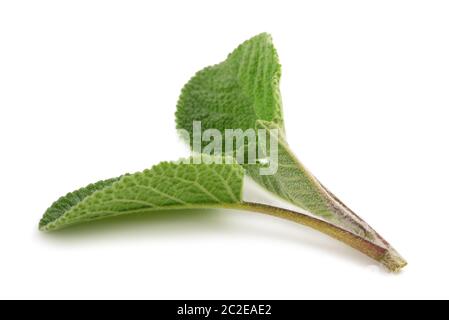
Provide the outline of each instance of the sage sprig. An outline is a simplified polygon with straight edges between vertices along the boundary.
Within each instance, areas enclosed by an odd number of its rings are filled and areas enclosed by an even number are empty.
[[[281,72],[278,56],[269,35],[261,34],[243,43],[221,63],[198,72],[186,85],[182,91],[177,107],[176,118],[177,128],[185,130],[193,137],[194,133],[193,123],[200,121],[203,130],[214,129],[224,133],[228,129],[246,130],[251,129],[276,129],[280,134],[275,137],[277,147],[278,165],[277,171],[271,175],[262,175],[260,169],[265,165],[262,161],[255,163],[239,163],[224,151],[219,155],[197,155],[187,161],[164,162],[148,170],[96,183],[68,194],[57,201],[46,211],[39,225],[41,231],[51,231],[86,222],[121,215],[169,210],[220,208],[255,211],[290,220],[315,229],[347,244],[379,262],[392,271],[398,271],[406,265],[405,261],[380,235],[325,188],[299,161],[289,147],[285,132],[279,83]],[[298,209],[293,211],[257,203],[245,202],[242,196],[245,174],[274,194],[295,205]],[[192,148],[194,143],[193,138],[188,140]]]

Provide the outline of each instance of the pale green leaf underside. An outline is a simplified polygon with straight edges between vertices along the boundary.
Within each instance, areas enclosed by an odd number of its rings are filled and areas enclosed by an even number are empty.
[[[279,136],[278,145],[278,169],[276,173],[272,175],[260,175],[260,169],[259,165],[244,165],[247,174],[264,187],[284,199],[312,213],[325,218],[331,219],[333,216],[329,209],[328,204],[322,194],[315,178],[310,174],[293,154],[284,140]],[[271,125],[258,120],[258,126],[268,131]]]
[[[174,209],[203,208],[229,204],[236,204],[242,202],[243,174],[243,169],[235,164],[189,164],[164,162],[140,173],[124,176],[120,178],[99,182],[69,194],[55,202],[46,212],[40,223],[40,229],[44,231],[56,230],[74,224],[120,215]]]
[[[285,139],[279,85],[281,70],[277,54],[270,36],[266,34],[261,34],[245,42],[229,55],[227,60],[219,64],[205,69],[199,72],[185,85],[178,103],[176,115],[177,128],[189,131],[192,138],[192,121],[201,121],[203,130],[210,129],[218,129],[223,133],[225,129],[241,129],[276,128],[280,130],[279,163],[279,171],[274,176],[260,176],[258,165],[246,166],[247,172],[252,178],[272,192],[302,208],[322,217],[329,218],[332,214],[329,206],[318,183],[308,171],[303,167],[290,150]]]

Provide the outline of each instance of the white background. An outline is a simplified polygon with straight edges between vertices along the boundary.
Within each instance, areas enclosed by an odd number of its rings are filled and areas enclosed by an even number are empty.
[[[308,298],[449,298],[448,215],[449,5],[448,1],[192,1],[88,1],[1,1],[0,8],[0,298],[203,298],[291,299]],[[272,33],[283,67],[282,90],[288,140],[299,157],[319,179],[381,233],[408,259],[410,264],[400,275],[391,275],[360,254],[324,236],[297,225],[261,215],[241,212],[208,212],[111,220],[52,234],[39,234],[36,226],[46,208],[61,195],[94,181],[148,168],[160,161],[187,156],[187,150],[178,140],[174,127],[175,106],[181,87],[198,69],[221,61],[241,42],[263,31]]]

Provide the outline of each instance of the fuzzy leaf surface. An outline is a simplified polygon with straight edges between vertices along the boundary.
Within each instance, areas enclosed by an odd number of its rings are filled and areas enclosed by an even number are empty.
[[[183,209],[217,207],[228,204],[239,204],[242,199],[243,177],[243,170],[238,164],[189,164],[169,162],[164,162],[148,170],[119,178],[99,182],[73,192],[55,202],[46,212],[40,223],[40,230],[45,231],[60,229],[71,225],[120,215],[174,209]]]

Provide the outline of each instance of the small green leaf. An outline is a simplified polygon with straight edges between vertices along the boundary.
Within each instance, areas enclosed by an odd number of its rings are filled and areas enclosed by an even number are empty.
[[[157,211],[171,209],[205,208],[223,205],[240,203],[242,199],[243,170],[238,164],[195,164],[173,163],[164,162],[148,170],[119,178],[99,182],[69,194],[61,198],[48,209],[41,221],[39,226],[42,231],[48,231],[63,228],[70,225],[120,215],[143,212]]]
[[[187,130],[193,135],[192,124],[194,120],[200,120],[204,128],[228,129],[237,128],[245,130],[256,126],[256,121],[261,120],[272,122],[278,127],[283,128],[281,99],[278,86],[281,73],[281,68],[278,57],[270,36],[264,33],[248,40],[231,53],[226,61],[198,72],[186,85],[182,91],[177,107],[176,118],[178,128]]]

